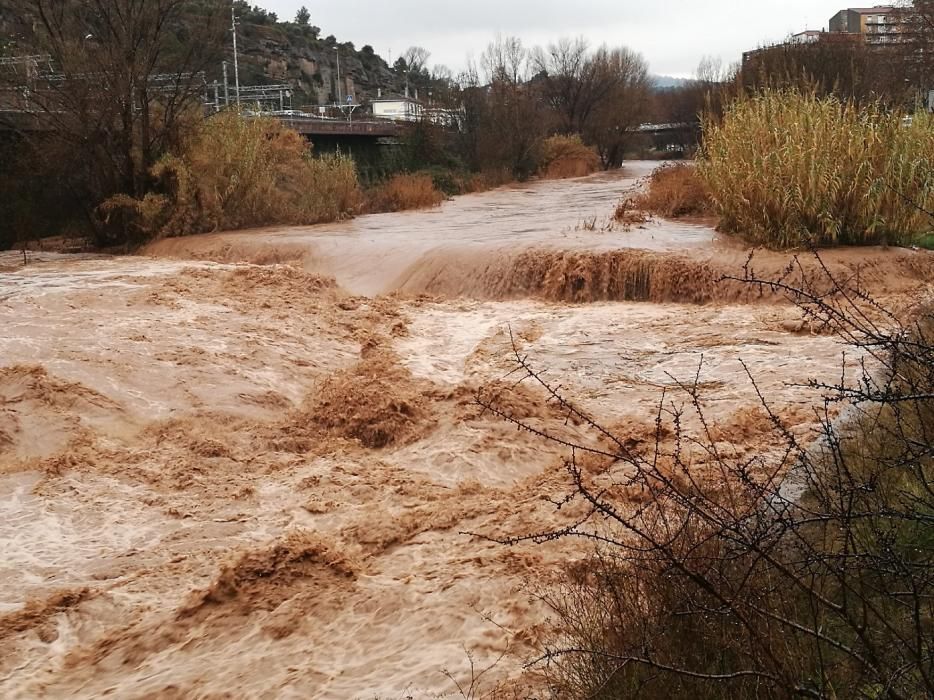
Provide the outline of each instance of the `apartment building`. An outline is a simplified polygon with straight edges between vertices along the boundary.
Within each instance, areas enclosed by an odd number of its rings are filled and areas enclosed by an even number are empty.
[[[897,41],[903,16],[895,6],[884,5],[867,8],[851,8],[840,11],[831,18],[829,26],[829,32],[857,35],[863,36],[867,43],[876,45],[892,43]]]

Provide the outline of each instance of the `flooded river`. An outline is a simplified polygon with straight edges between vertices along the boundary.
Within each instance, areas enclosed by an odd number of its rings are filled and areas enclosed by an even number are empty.
[[[701,372],[707,410],[741,450],[768,453],[770,439],[754,419],[759,400],[740,363],[745,362],[778,413],[801,435],[814,428],[819,397],[800,385],[806,378],[837,379],[844,349],[835,338],[808,332],[790,306],[720,277],[740,273],[749,252],[702,225],[651,222],[641,229],[600,231],[621,196],[650,166],[634,163],[625,174],[526,185],[455,199],[436,211],[368,216],[336,225],[204,236],[159,242],[135,258],[47,257],[0,275],[0,696],[14,697],[208,698],[460,698],[453,681],[470,684],[470,655],[479,669],[500,660],[485,683],[515,679],[545,633],[545,616],[526,588],[549,580],[584,553],[576,543],[503,547],[476,535],[516,536],[565,523],[575,508],[557,511],[551,502],[569,490],[561,450],[516,430],[474,405],[475,391],[493,386],[515,416],[583,438],[534,388],[513,385],[514,352],[517,348],[573,399],[613,429],[636,436],[651,428],[660,397]],[[932,256],[908,250],[871,250],[828,253],[827,266],[842,273],[863,264],[863,278],[880,296],[895,299],[926,293]],[[759,270],[780,270],[789,256],[759,252]]]

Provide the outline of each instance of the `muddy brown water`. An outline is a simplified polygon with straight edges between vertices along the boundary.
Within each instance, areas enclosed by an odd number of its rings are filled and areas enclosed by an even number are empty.
[[[471,398],[479,386],[510,387],[513,342],[573,398],[618,430],[639,433],[651,425],[661,393],[696,375],[700,362],[707,409],[739,451],[768,453],[771,439],[754,419],[757,397],[739,362],[745,362],[778,412],[802,435],[813,429],[818,398],[800,380],[838,378],[843,348],[835,338],[803,332],[789,306],[719,281],[724,271],[737,273],[748,252],[704,226],[655,222],[635,231],[581,231],[581,221],[609,217],[618,198],[650,166],[634,163],[625,174],[515,187],[453,200],[437,211],[371,216],[338,225],[206,236],[157,243],[139,257],[98,258],[40,255],[34,264],[0,274],[0,695],[6,697],[296,697],[335,698],[460,697],[445,671],[469,685],[468,650],[480,669],[506,655],[484,679],[489,684],[518,677],[543,636],[545,615],[524,588],[558,574],[565,563],[585,554],[577,543],[504,548],[463,532],[505,536],[558,526],[577,513],[550,505],[568,489],[561,452],[477,410]],[[929,292],[931,256],[910,251],[868,250],[828,253],[827,266],[845,273],[864,263],[864,279],[886,298],[908,300]],[[520,386],[504,399],[516,415],[586,440],[532,390]],[[778,270],[788,256],[759,253],[761,270]]]
[[[529,297],[552,301],[667,301],[697,303],[759,300],[759,292],[747,285],[724,282],[723,276],[740,275],[751,251],[744,246],[704,225],[655,219],[641,227],[627,229],[612,225],[611,215],[622,194],[635,188],[656,164],[633,161],[623,171],[570,181],[540,182],[457,198],[437,210],[366,216],[340,224],[240,232],[163,240],[150,246],[143,252],[160,257],[264,264],[282,262],[301,265],[307,271],[334,277],[349,292],[370,296],[395,292],[497,300]],[[824,254],[825,262],[836,275],[851,275],[857,268],[875,292],[905,292],[934,273],[931,257],[902,249],[838,249]],[[777,276],[787,267],[793,256],[757,250],[753,259],[753,269],[764,276]],[[810,256],[802,253],[802,264],[812,273],[817,265]]]

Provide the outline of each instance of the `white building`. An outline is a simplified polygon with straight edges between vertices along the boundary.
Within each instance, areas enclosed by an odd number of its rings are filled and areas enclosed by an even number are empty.
[[[789,38],[791,43],[800,44],[813,43],[818,41],[822,38],[823,32],[816,30],[808,30],[793,35]]]
[[[421,119],[424,112],[424,107],[418,100],[405,96],[396,96],[392,97],[379,97],[371,102],[374,117],[399,121],[417,121]]]

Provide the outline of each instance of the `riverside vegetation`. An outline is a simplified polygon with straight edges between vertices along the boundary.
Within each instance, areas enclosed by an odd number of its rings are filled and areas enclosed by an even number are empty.
[[[702,364],[695,379],[660,399],[655,431],[635,439],[597,422],[555,388],[517,351],[517,371],[545,391],[569,418],[588,426],[594,440],[573,442],[566,466],[573,488],[560,503],[582,502],[587,512],[572,526],[502,542],[544,541],[572,537],[593,543],[595,554],[569,572],[561,587],[540,590],[539,599],[555,614],[556,624],[538,662],[550,685],[569,697],[922,698],[934,694],[934,521],[934,433],[934,310],[928,298],[896,313],[866,292],[858,278],[835,277],[818,256],[816,277],[794,260],[782,276],[765,278],[755,275],[753,258],[737,281],[786,298],[800,310],[810,328],[835,335],[863,360],[855,376],[832,383],[811,382],[824,401],[819,432],[803,440],[779,417],[748,375],[761,400],[760,414],[740,429],[770,435],[771,454],[750,455],[738,450],[730,426],[708,420]],[[922,243],[934,225],[934,125],[929,114],[916,114],[910,121],[873,103],[861,105],[808,92],[767,90],[728,105],[722,120],[707,119],[705,146],[696,165],[663,166],[649,178],[645,193],[620,205],[621,216],[633,207],[670,217],[713,213],[721,217],[721,228],[755,244],[775,248]],[[482,406],[516,426],[535,432],[535,426],[481,396]]]
[[[905,121],[901,112],[886,110],[874,102],[860,107],[832,96],[821,98],[809,93],[767,90],[752,97],[735,101],[721,121],[707,120],[703,153],[698,163],[699,173],[711,194],[724,231],[739,234],[754,243],[778,247],[816,246],[846,244],[911,244],[932,229],[928,212],[934,211],[934,118],[922,111]]]
[[[810,91],[768,90],[732,101],[721,119],[707,116],[704,145],[694,165],[679,164],[660,167],[649,179],[644,192],[620,207],[623,212],[632,207],[670,218],[711,214],[719,217],[719,228],[752,244],[779,249],[855,245],[930,245],[934,207],[934,117],[922,111],[907,118],[900,112],[884,109],[879,103],[857,104],[833,96],[819,97]]]
[[[154,189],[139,200],[118,194],[101,205],[106,223],[120,222],[131,240],[141,241],[157,237],[276,224],[311,224],[336,220],[356,212],[361,195],[353,161],[337,154],[313,158],[307,143],[298,133],[285,128],[279,121],[271,118],[243,119],[236,111],[227,111],[199,123],[183,144],[178,154],[167,154],[150,170]]]
[[[329,36],[322,40],[305,12],[292,23],[238,2],[246,48],[244,79],[265,82],[273,76],[256,72],[259,66],[281,65],[261,55],[273,40],[287,44],[285,75],[296,83],[296,94],[323,103],[336,101],[339,92],[330,62],[334,47],[345,54],[349,79],[361,81],[361,98],[407,84],[433,95],[432,104],[459,113],[458,129],[439,129],[427,121],[414,126],[387,164],[358,164],[359,206],[351,206],[345,160],[326,158],[319,148],[313,156],[326,162],[287,165],[309,160],[277,128],[262,120],[255,128],[235,128],[223,114],[200,126],[205,79],[220,78],[230,6],[220,0],[160,0],[142,5],[132,0],[118,0],[102,10],[91,0],[74,0],[55,13],[44,12],[40,0],[6,0],[0,4],[0,55],[47,55],[55,80],[31,76],[17,61],[1,64],[0,87],[18,95],[30,80],[29,107],[52,127],[38,134],[12,125],[2,144],[1,182],[12,195],[0,203],[0,246],[67,232],[87,239],[96,247],[132,246],[151,235],[190,233],[218,228],[330,220],[357,212],[435,204],[443,196],[541,175],[546,158],[555,167],[549,137],[582,138],[578,162],[562,157],[567,174],[584,174],[598,167],[618,166],[631,139],[630,129],[646,117],[650,94],[646,62],[628,49],[592,48],[583,40],[560,40],[544,48],[528,49],[516,38],[496,38],[461,76],[426,68],[427,51],[412,46],[391,68],[367,46],[359,52]],[[279,152],[259,144],[247,147],[238,165],[236,146],[266,130]],[[179,76],[156,90],[138,90],[138,76]],[[198,155],[199,142],[212,141],[225,158],[222,166]],[[245,172],[256,156],[260,172],[246,181],[221,182]],[[253,188],[234,212],[223,210],[245,188]],[[337,175],[336,191],[326,188],[332,172]],[[297,191],[307,192],[311,202],[296,201]],[[94,41],[74,42],[72,36],[92,36]],[[430,176],[435,191],[429,193],[424,175]],[[312,181],[320,191],[308,192]]]
[[[655,430],[637,440],[600,425],[561,395],[518,353],[518,368],[572,418],[589,426],[594,441],[575,443],[567,464],[573,490],[562,503],[583,502],[587,513],[569,527],[504,542],[541,541],[573,537],[594,543],[594,556],[569,572],[562,588],[540,591],[540,598],[556,616],[555,630],[540,659],[543,674],[561,696],[611,699],[624,697],[919,698],[934,694],[932,631],[934,624],[934,549],[932,545],[934,501],[934,311],[928,303],[901,321],[852,284],[832,280],[833,292],[817,291],[802,274],[769,281],[747,272],[746,283],[785,294],[808,318],[839,337],[858,353],[869,353],[878,370],[861,369],[851,381],[811,385],[825,396],[817,442],[799,437],[761,395],[760,415],[741,427],[707,421],[701,365],[695,382],[680,386],[681,398],[660,401]],[[730,430],[768,434],[774,447],[768,454],[744,455]],[[529,423],[481,396],[485,408],[523,428],[535,430]],[[842,418],[834,418],[831,406],[847,405]],[[624,470],[608,487],[607,475]]]

